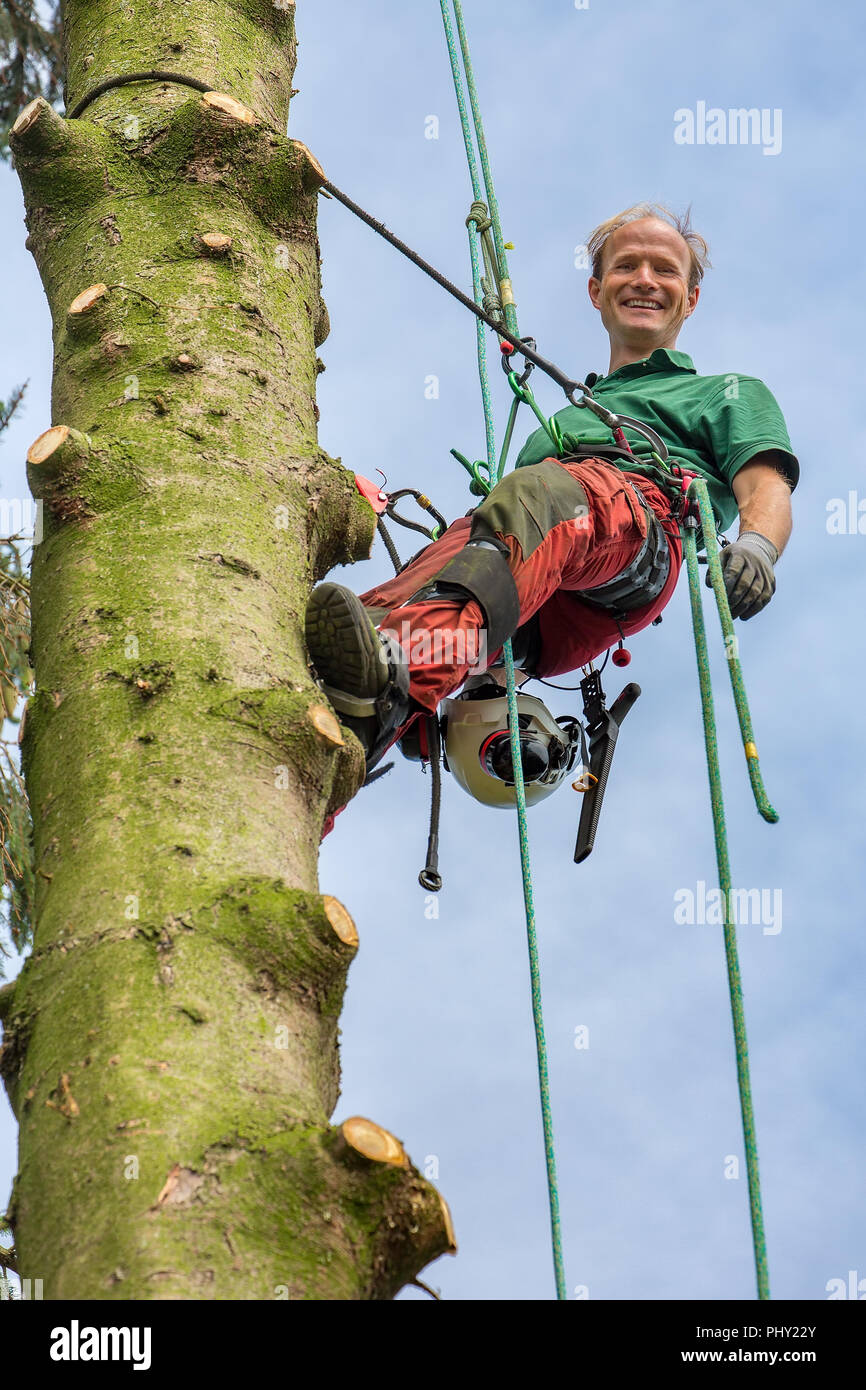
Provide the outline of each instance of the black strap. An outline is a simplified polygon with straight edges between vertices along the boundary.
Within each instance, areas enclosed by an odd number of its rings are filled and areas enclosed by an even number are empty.
[[[498,650],[517,628],[520,617],[520,605],[515,582],[505,557],[507,549],[501,542],[485,541],[483,545],[468,543],[410,602],[434,592],[446,593],[452,589],[466,594],[478,602],[484,613],[486,629],[486,645],[489,655]]]
[[[200,92],[214,91],[213,85],[196,78],[192,78],[178,73],[161,70],[149,70],[144,72],[122,75],[107,79],[95,87],[83,97],[67,115],[66,119],[76,119],[98,97],[110,89],[130,84],[151,81],[167,82],[188,86]]]

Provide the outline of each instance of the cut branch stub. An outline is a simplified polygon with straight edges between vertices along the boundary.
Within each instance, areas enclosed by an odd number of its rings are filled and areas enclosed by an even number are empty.
[[[249,125],[257,125],[257,119],[253,112],[230,96],[224,93],[209,91],[202,98],[203,105],[213,110],[218,111],[241,123]]]
[[[451,1215],[449,1207],[447,1203],[441,1194],[437,1194],[440,1200],[448,1247],[447,1253],[456,1254],[458,1249]]]
[[[48,105],[44,98],[38,97],[33,100],[20,112],[13,125],[10,134],[16,136],[23,136],[30,127],[35,123],[39,116],[41,108]]]
[[[31,444],[26,456],[28,464],[35,466],[42,466],[50,460],[55,468],[60,463],[64,445],[69,441],[77,453],[89,454],[89,445],[85,435],[65,425],[56,425],[45,431]]]
[[[343,943],[354,948],[359,946],[359,937],[355,923],[342,903],[334,897],[329,895],[323,895],[323,904],[326,916],[335,933]]]
[[[45,431],[33,442],[27,453],[28,478],[34,497],[44,501],[50,514],[58,521],[79,521],[111,509],[140,494],[142,487],[140,473],[118,442],[102,438],[99,450],[94,449],[90,437],[66,425],[56,425]]]
[[[295,149],[301,157],[302,179],[305,188],[310,189],[318,188],[323,183],[327,181],[325,172],[318,160],[304,143],[293,139],[291,142]]]
[[[226,255],[232,248],[232,237],[219,232],[208,232],[201,235],[200,240],[206,254],[217,256]]]
[[[67,124],[44,98],[40,96],[31,101],[19,114],[10,131],[10,142],[13,149],[42,154],[54,154],[63,152],[71,143]]]
[[[101,299],[108,293],[108,287],[103,283],[95,283],[78,294],[69,305],[67,312],[69,316],[75,317],[85,315]]]
[[[344,747],[345,745],[339,722],[331,711],[323,705],[312,705],[307,712],[307,717],[323,743],[338,747]]]
[[[345,1120],[339,1128],[343,1151],[358,1155],[368,1160],[402,1168],[409,1168],[409,1159],[400,1141],[388,1131],[366,1118],[356,1116]]]

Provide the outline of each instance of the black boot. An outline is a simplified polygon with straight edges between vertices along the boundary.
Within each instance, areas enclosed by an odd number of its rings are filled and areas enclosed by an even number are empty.
[[[307,645],[319,684],[344,724],[356,734],[365,750],[367,773],[371,771],[406,723],[420,707],[409,695],[409,671],[406,657],[396,640],[377,631],[366,610],[355,593],[342,585],[326,582],[313,591],[307,607],[305,628]]]

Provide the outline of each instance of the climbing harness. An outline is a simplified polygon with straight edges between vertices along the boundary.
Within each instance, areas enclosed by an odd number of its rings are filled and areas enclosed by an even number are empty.
[[[634,493],[644,513],[646,528],[646,535],[638,554],[620,573],[602,585],[588,590],[576,590],[576,595],[584,601],[603,608],[617,619],[651,602],[660,595],[670,575],[671,563],[668,541],[661,522],[637,485],[625,479],[625,486]]]

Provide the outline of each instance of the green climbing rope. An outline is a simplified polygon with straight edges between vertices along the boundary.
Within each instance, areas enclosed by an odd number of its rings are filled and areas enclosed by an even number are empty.
[[[501,222],[488,155],[479,102],[463,17],[461,0],[453,0],[454,7],[473,119],[492,226],[499,276],[498,287],[508,330],[519,337],[517,318],[501,227]],[[469,130],[467,122],[463,131]],[[441,5],[445,13],[445,3]]]
[[[702,602],[702,585],[697,556],[697,518],[689,518],[683,530],[702,709],[719,883],[725,902],[724,940],[733,1023],[739,1093],[747,1168],[752,1234],[759,1300],[770,1299],[767,1256],[762,1207],[756,1131],[751,1089],[745,1014],[735,926],[732,916],[731,878],[712,689]],[[696,479],[689,491],[698,501],[704,537],[712,538],[706,546],[708,564],[726,639],[732,624],[715,537],[715,524],[706,483]],[[747,745],[747,755],[753,787],[758,783],[763,794],[756,750],[752,757]],[[746,705],[745,712],[749,742],[754,750]],[[769,807],[775,820],[777,814]]]
[[[545,1151],[551,1232],[557,1300],[567,1299],[563,1256],[547,1051],[544,1031],[539,961],[526,816],[526,804],[520,747],[515,672],[510,639],[502,647],[506,669],[510,736],[518,825],[540,1095]],[[453,0],[466,80],[480,156],[499,273],[497,277],[505,326],[515,337],[519,336],[499,217],[460,1]],[[475,299],[480,305],[483,300],[477,238],[484,232],[481,194],[459,64],[447,0],[440,1],[475,202],[467,224],[469,228]],[[495,482],[502,476],[514,422],[514,407],[509,420],[505,444],[497,465],[495,453],[495,436],[486,359],[485,327],[478,321],[478,359],[486,429],[488,460],[487,477]],[[475,481],[481,482],[476,464]],[[521,402],[515,391],[515,408]],[[471,473],[472,466],[461,460]]]

